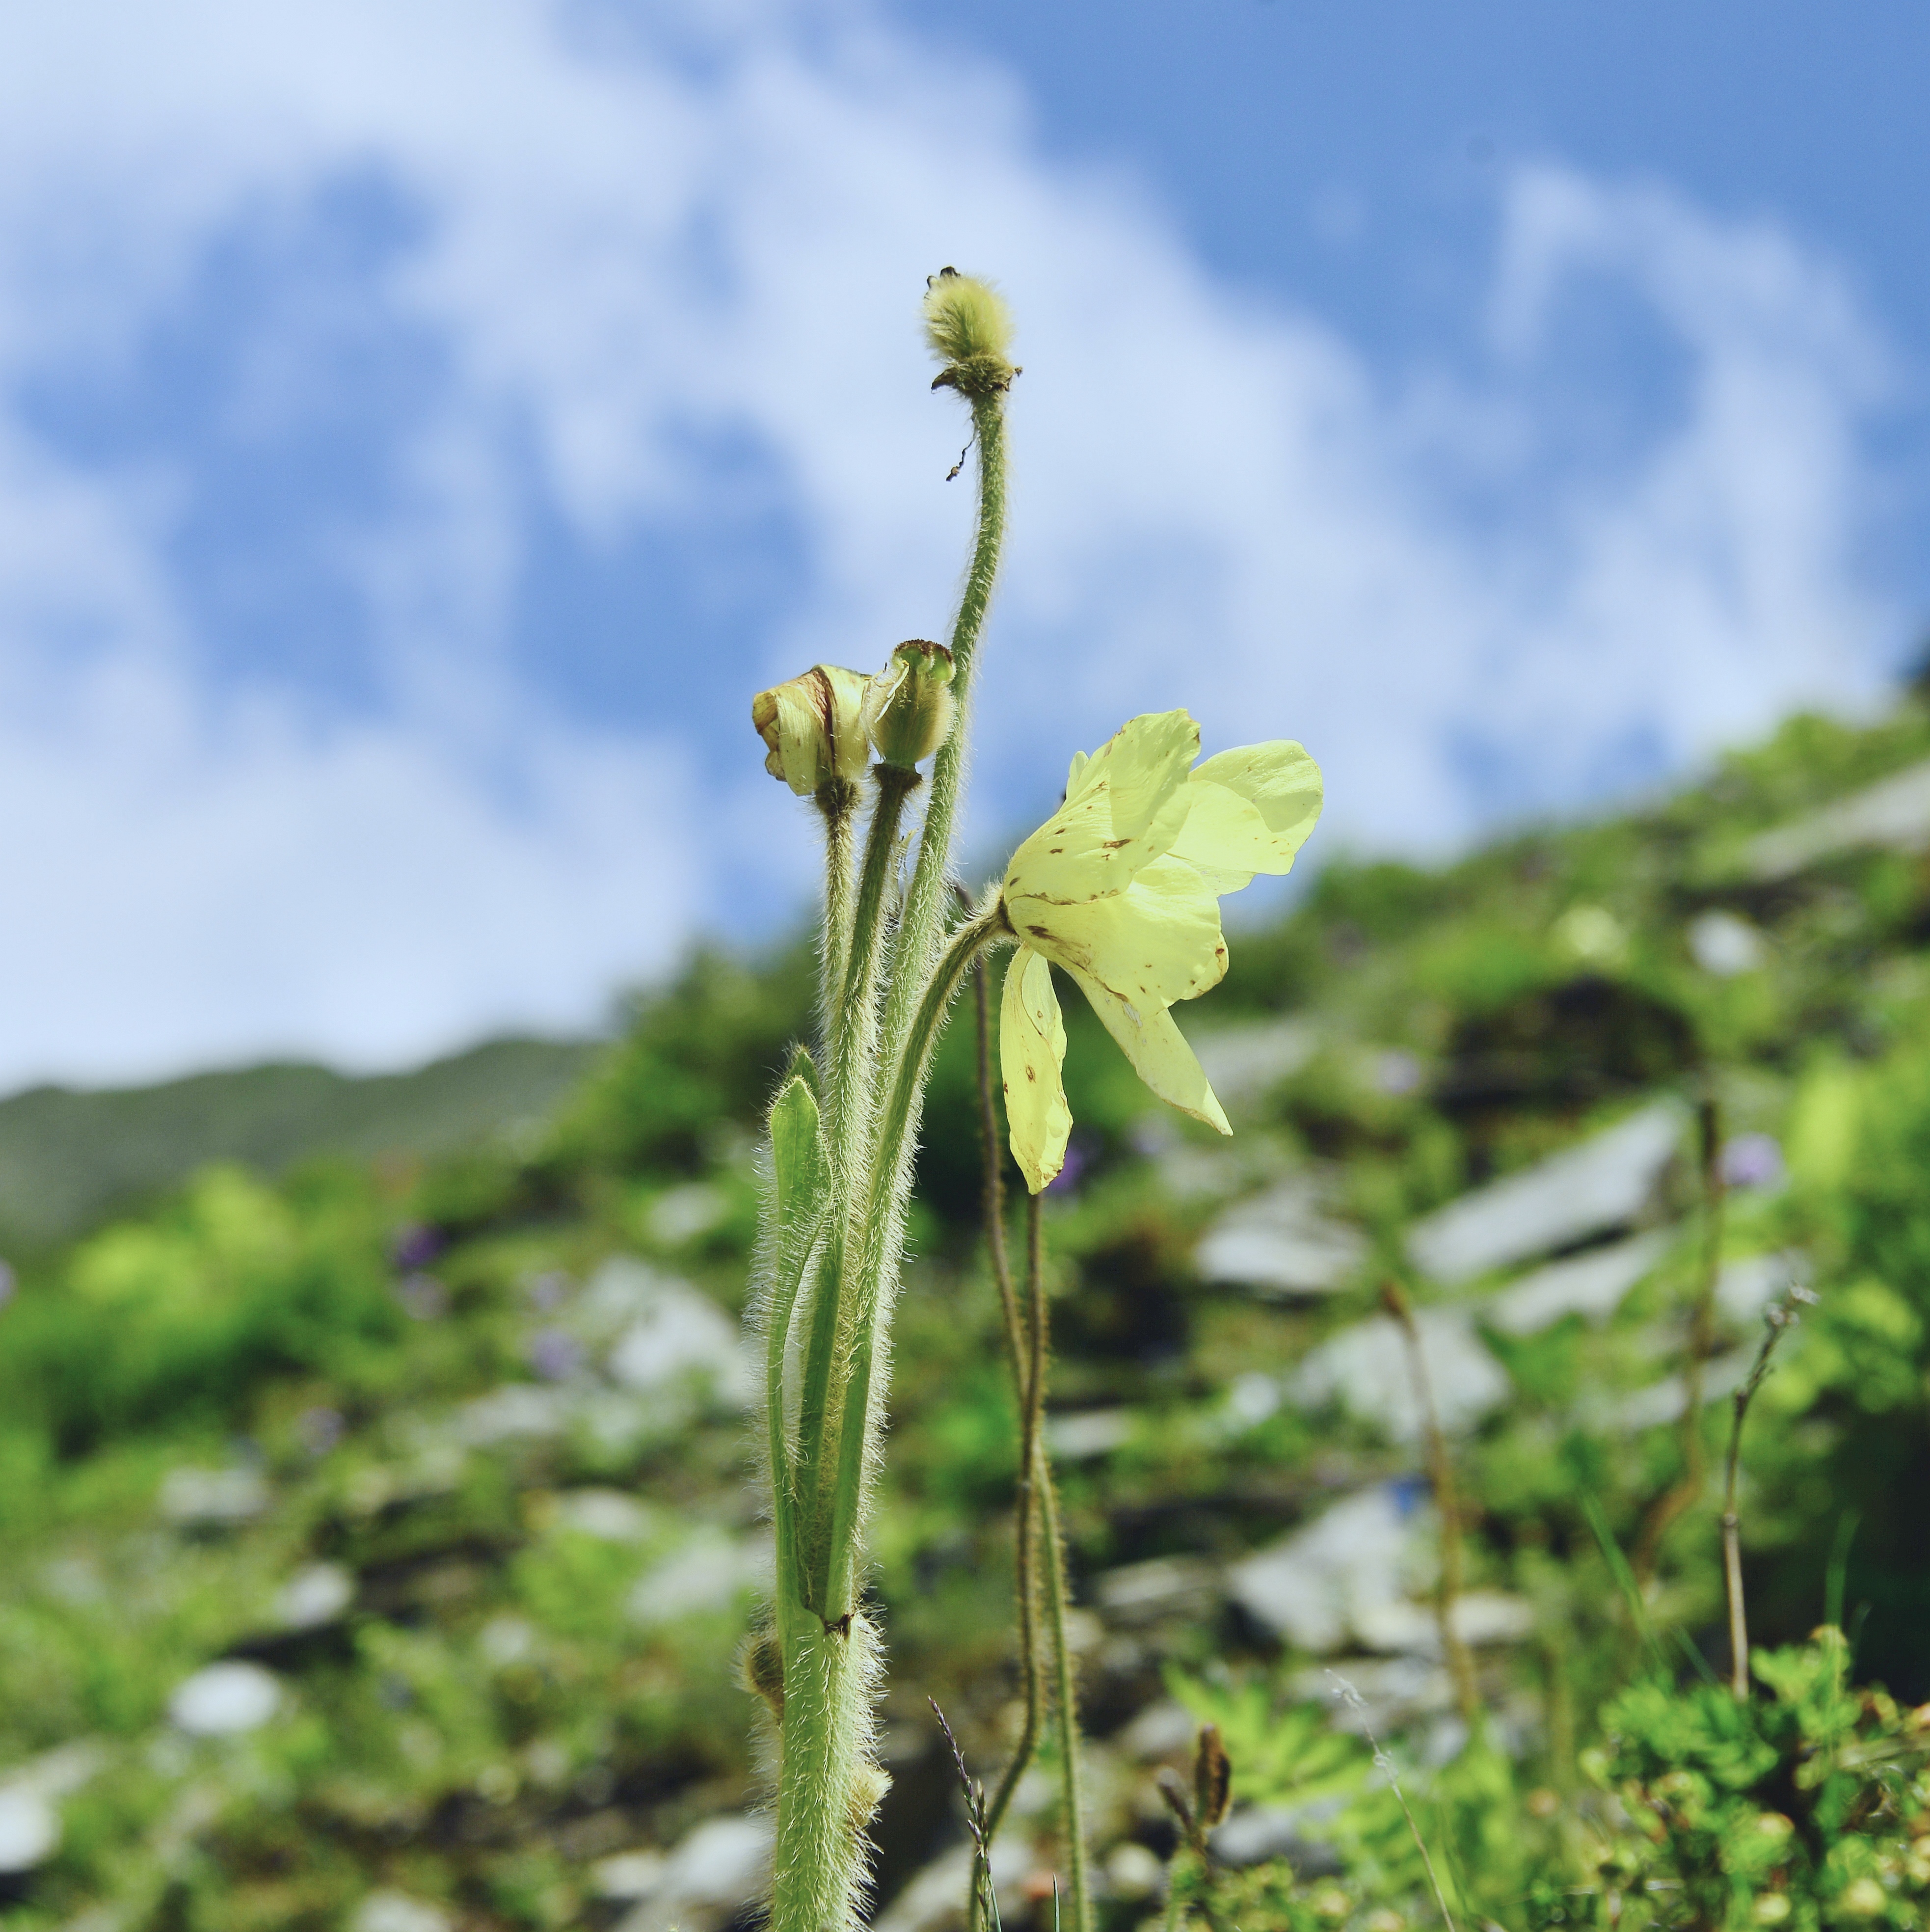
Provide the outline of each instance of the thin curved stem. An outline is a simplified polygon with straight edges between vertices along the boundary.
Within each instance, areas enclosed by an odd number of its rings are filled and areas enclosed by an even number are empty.
[[[1069,1594],[1065,1558],[1055,1489],[1043,1439],[1036,1439],[1034,1454],[1044,1547],[1047,1609],[1055,1673],[1055,1708],[1061,1786],[1062,1815],[1073,1932],[1092,1932],[1093,1923],[1082,1787],[1076,1686],[1068,1628]],[[1028,1408],[1042,1409],[1049,1320],[1043,1283],[1041,1201],[1035,1193],[1028,1202],[1028,1304],[1034,1371],[1028,1390]]]
[[[989,1252],[999,1295],[1021,1429],[1015,1502],[1015,1594],[1025,1714],[1020,1736],[985,1812],[984,1832],[988,1844],[1001,1821],[1036,1750],[1043,1722],[1043,1687],[1038,1648],[1036,1564],[1038,1407],[1033,1394],[1043,1390],[1041,1332],[1036,1318],[1028,1321],[1034,1342],[1029,1351],[1022,1328],[1006,1238],[1002,1165],[990,1058],[989,962],[982,957],[974,974],[977,1025],[977,1072],[984,1164],[983,1199]]]
[[[938,950],[953,834],[963,782],[977,649],[998,574],[1005,523],[1007,498],[1004,396],[994,394],[972,399],[971,408],[977,455],[978,506],[974,548],[950,637],[956,714],[952,730],[935,756],[926,810],[915,866],[900,918],[897,970],[888,997],[884,1034],[887,1064],[900,1059],[928,962]]]

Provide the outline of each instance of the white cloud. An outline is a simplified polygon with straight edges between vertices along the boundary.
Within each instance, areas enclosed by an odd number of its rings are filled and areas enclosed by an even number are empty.
[[[382,716],[346,722],[293,688],[242,699],[201,674],[164,542],[182,477],[130,478],[77,466],[0,418],[0,794],[35,836],[0,871],[17,931],[0,1029],[0,1076],[113,1073],[300,1046],[365,1062],[404,1058],[497,1024],[584,1024],[612,986],[661,964],[728,889],[783,902],[803,877],[804,828],[745,744],[743,787],[698,806],[672,718],[646,736],[586,734],[509,665],[506,635],[533,490],[588,536],[618,538],[707,488],[677,431],[690,422],[743,431],[770,454],[812,548],[810,593],[770,640],[767,668],[866,656],[944,622],[969,501],[939,482],[962,435],[956,412],[931,398],[910,311],[924,274],[947,260],[998,273],[1022,313],[1015,534],[984,688],[979,825],[995,829],[1043,800],[1070,751],[1148,706],[1190,704],[1214,742],[1297,734],[1328,764],[1334,836],[1438,849],[1509,802],[1568,803],[1629,776],[1631,752],[1676,764],[1805,699],[1866,693],[1897,620],[1856,561],[1868,488],[1858,439],[1883,376],[1869,329],[1826,268],[1774,230],[1724,224],[1657,188],[1617,188],[1547,167],[1519,175],[1502,208],[1492,364],[1477,378],[1378,370],[1329,328],[1220,288],[1130,189],[1043,163],[1010,82],[937,59],[856,3],[630,12],[526,0],[340,0],[263,10],[240,0],[21,0],[0,26],[0,394],[53,356],[114,367],[239,220],[349,173],[377,171],[426,216],[380,300],[442,344],[455,379],[401,456],[405,512],[348,564],[377,610],[389,696]],[[1682,410],[1613,461],[1566,449],[1532,407],[1559,372],[1544,320],[1600,284],[1645,304],[1686,361]],[[1457,480],[1474,464],[1519,513],[1482,526],[1462,514]]]

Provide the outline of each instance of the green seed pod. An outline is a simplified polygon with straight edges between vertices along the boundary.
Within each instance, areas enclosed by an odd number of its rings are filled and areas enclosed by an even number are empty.
[[[884,670],[870,680],[863,706],[863,728],[878,758],[887,764],[909,770],[936,751],[950,734],[956,710],[952,688],[955,669],[952,653],[944,645],[915,638],[899,644]]]
[[[811,796],[834,781],[854,782],[863,776],[866,761],[866,739],[861,719],[869,680],[862,674],[820,664],[796,679],[758,694],[752,704],[752,722],[768,748],[765,769],[801,796]]]
[[[990,284],[947,267],[929,280],[924,306],[926,337],[933,352],[944,365],[932,387],[953,386],[968,398],[985,397],[1007,389],[1016,372],[1007,355],[1014,329],[1010,311],[1003,298]]]

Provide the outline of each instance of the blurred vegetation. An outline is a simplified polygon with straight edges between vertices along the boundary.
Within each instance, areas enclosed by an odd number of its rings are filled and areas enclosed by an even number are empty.
[[[1102,1424],[1061,1456],[1109,1927],[1182,1912],[1213,1927],[1395,1929],[1437,1918],[1421,1845],[1459,1922],[1529,1927],[1922,1924],[1930,1869],[1930,868],[1917,851],[1853,846],[1775,878],[1751,863],[1749,839],[1930,755],[1930,715],[1914,698],[1866,729],[1802,718],[1676,794],[1609,820],[1522,831],[1439,871],[1331,859],[1285,917],[1235,937],[1227,984],[1183,1018],[1205,1045],[1241,1131],[1227,1143],[1157,1112],[1080,1000],[1066,1000],[1075,1160],[1048,1202],[1057,1426]],[[17,1278],[0,1328],[0,1795],[47,1793],[60,1842],[0,1882],[5,1923],[35,1929],[615,1926],[652,1932],[635,1854],[671,1852],[701,1822],[755,1804],[752,1706],[733,1661],[756,1589],[755,1457],[730,1348],[755,1234],[760,1111],[812,1001],[812,960],[796,945],[756,958],[702,953],[599,1052],[509,1043],[387,1083],[278,1067],[110,1096],[35,1092],[0,1106],[0,1208]],[[1496,1276],[1451,1292],[1418,1275],[1404,1244],[1415,1218],[1664,1097],[1716,1102],[1730,1143],[1757,1152],[1726,1205],[1724,1259],[1789,1256],[1817,1296],[1757,1397],[1742,1448],[1742,1534],[1756,1692],[1729,1694],[1714,1482],[1665,1529],[1631,1601],[1626,1568],[1684,1467],[1682,1426],[1649,1398],[1684,1371],[1700,1279],[1693,1162],[1655,1210],[1661,1257],[1614,1310],[1522,1331],[1475,1321],[1506,1393],[1454,1438],[1470,1592],[1526,1608],[1525,1624],[1479,1648],[1479,1721],[1461,1724],[1424,1643],[1342,1646],[1376,1736],[1301,1652],[1229,1594],[1228,1568],[1378,1484],[1429,1518],[1419,1446],[1295,1379],[1311,1354],[1374,1318],[1381,1279],[1403,1278],[1422,1315],[1486,1308]],[[892,1650],[877,1890],[886,1902],[962,1833],[953,1774],[923,1700],[940,1699],[978,1774],[995,1775],[1015,1724],[1009,1546],[1016,1426],[977,1222],[980,1164],[968,1003],[941,1046],[920,1162],[914,1262],[902,1299],[875,1588]],[[1364,1257],[1334,1293],[1281,1299],[1202,1280],[1198,1244],[1229,1204],[1309,1175]],[[1278,1815],[1289,1849],[1246,1858],[1190,1850],[1153,1786],[1207,1722],[1224,1738],[1239,1820]],[[268,1672],[273,1720],[212,1729],[180,1701],[212,1664]],[[1755,1331],[1720,1311],[1702,1438],[1718,1470],[1729,1421],[1716,1374]],[[1052,1858],[1051,1809],[1023,1798],[1013,1823],[1035,1878]],[[1026,1880],[1007,1917],[1048,1924],[1051,1888]],[[1697,950],[1714,914],[1734,956],[1717,970]],[[679,1922],[721,1927],[731,1909],[694,1901]]]

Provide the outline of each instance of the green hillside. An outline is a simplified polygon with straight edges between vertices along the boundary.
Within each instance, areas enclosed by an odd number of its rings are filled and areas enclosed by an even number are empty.
[[[1441,870],[1327,861],[1290,916],[1234,938],[1228,981],[1184,1016],[1237,1129],[1226,1142],[1153,1106],[1082,1000],[1065,1000],[1075,1159],[1045,1207],[1055,1360],[1047,1429],[1061,1481],[1105,1932],[1160,1922],[1168,1885],[1209,1925],[1379,1932],[1440,1922],[1415,1840],[1374,1761],[1384,1751],[1460,1925],[1920,1926],[1929,1888],[1930,1441],[1930,712],[1913,698],[1867,730],[1803,718],[1673,796],[1598,822],[1522,830]],[[599,1058],[503,1046],[386,1088],[281,1069],[118,1096],[26,1096],[0,1109],[7,1203],[48,1232],[133,1194],[146,1204],[25,1261],[0,1336],[0,1876],[10,1928],[748,1929],[762,1843],[752,1708],[734,1662],[767,1561],[737,1337],[756,1227],[761,1109],[810,1012],[811,962],[796,950],[698,959]],[[926,1700],[940,1701],[975,1776],[995,1778],[1018,1725],[1010,1555],[1016,1424],[977,1214],[981,1166],[969,998],[942,1044],[928,1114],[876,1540],[875,1603],[890,1647],[875,1892],[886,1932],[962,1926],[968,1867],[954,1765]],[[1737,1514],[1756,1688],[1733,1697],[1718,1515],[1731,1417],[1774,1311],[1791,1312],[1742,1440]],[[993,1861],[1003,1923],[1046,1931],[1061,1851],[1045,1775],[1024,1782]],[[1210,1718],[1232,1757],[1233,1808],[1204,1861],[1183,1845],[1157,1786]],[[1388,1283],[1410,1303],[1446,1464],[1433,1462]],[[1469,1649],[1464,1678],[1442,1645],[1442,1616]],[[1436,1586],[1452,1549],[1463,1570],[1451,1609]]]
[[[509,1038],[488,1043],[407,1073],[356,1078],[302,1062],[267,1064],[125,1090],[79,1090],[44,1085],[0,1100],[0,1242],[38,1249],[72,1238],[109,1213],[173,1186],[211,1162],[241,1162],[273,1174],[316,1154],[428,1160],[541,1121],[590,1064],[597,1048],[584,1042]]]

